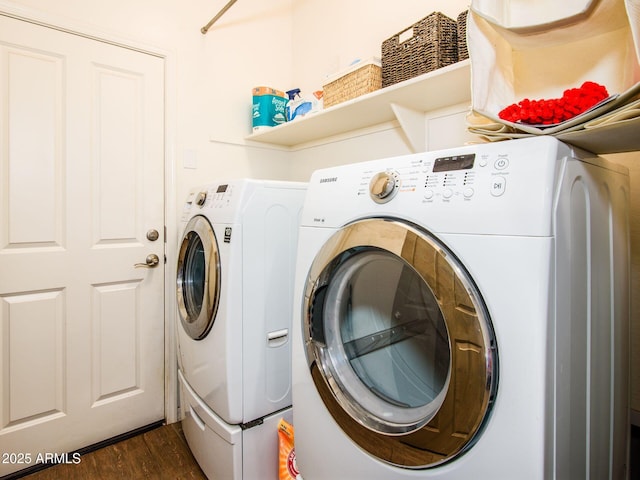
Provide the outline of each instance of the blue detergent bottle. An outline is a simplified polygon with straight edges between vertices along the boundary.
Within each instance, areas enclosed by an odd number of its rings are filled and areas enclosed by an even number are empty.
[[[300,94],[300,88],[296,88],[286,92],[288,96],[288,101],[286,109],[287,115],[287,121],[292,121],[297,117],[301,117],[310,112],[313,106],[311,102],[302,98]]]

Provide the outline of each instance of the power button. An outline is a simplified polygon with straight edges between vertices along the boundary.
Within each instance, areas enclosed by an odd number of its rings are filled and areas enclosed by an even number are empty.
[[[501,157],[495,161],[494,166],[497,170],[502,170],[506,169],[509,165],[509,161],[507,158]]]

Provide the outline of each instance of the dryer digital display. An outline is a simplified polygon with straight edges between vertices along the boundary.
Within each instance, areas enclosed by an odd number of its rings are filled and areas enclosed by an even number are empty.
[[[475,154],[467,154],[463,155],[459,155],[437,158],[434,163],[433,172],[444,172],[448,171],[470,169],[474,167]]]

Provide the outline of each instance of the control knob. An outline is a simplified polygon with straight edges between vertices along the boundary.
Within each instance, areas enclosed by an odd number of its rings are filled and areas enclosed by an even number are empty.
[[[397,191],[398,181],[397,175],[393,172],[387,172],[380,172],[374,175],[370,182],[369,187],[370,195],[373,200],[378,203],[386,203],[392,199]]]
[[[205,204],[207,193],[206,191],[202,191],[198,193],[195,199],[196,206],[197,205],[201,207]]]

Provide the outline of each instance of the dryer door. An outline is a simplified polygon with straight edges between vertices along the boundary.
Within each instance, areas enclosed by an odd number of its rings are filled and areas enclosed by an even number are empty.
[[[193,339],[200,340],[208,334],[215,319],[219,301],[220,285],[220,263],[218,247],[214,232],[208,220],[203,216],[194,216],[186,226],[178,253],[177,274],[177,301],[179,314],[182,326],[188,335]]]
[[[332,236],[319,253],[310,269],[304,303],[304,332],[307,358],[316,387],[329,411],[344,431],[366,451],[388,463],[408,468],[429,468],[450,460],[471,447],[488,418],[497,385],[497,354],[492,326],[485,306],[473,282],[461,264],[437,239],[413,225],[394,220],[368,219],[348,225]]]

